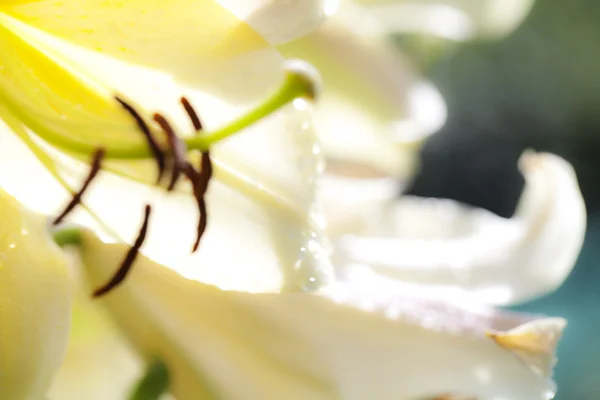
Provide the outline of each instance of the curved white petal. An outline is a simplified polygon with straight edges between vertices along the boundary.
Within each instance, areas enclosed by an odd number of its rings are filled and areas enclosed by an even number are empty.
[[[481,398],[515,400],[547,400],[554,389],[548,373],[553,368],[555,344],[566,322],[560,319],[537,319],[517,314],[498,313],[467,300],[419,287],[399,284],[374,276],[338,282],[317,293],[254,294],[223,291],[196,281],[187,280],[173,272],[142,258],[125,284],[100,301],[106,306],[130,340],[143,355],[160,355],[173,373],[173,393],[180,399],[195,399],[205,395],[235,399],[260,398],[360,400],[370,398],[385,400],[407,400],[427,396],[433,397],[448,393],[466,394]],[[107,245],[86,232],[81,249],[86,271],[93,285],[103,282],[112,272],[112,265],[120,260],[127,248],[122,245]]]
[[[521,158],[521,167],[526,179],[526,185],[516,215],[510,219],[503,219],[483,210],[466,208],[452,201],[403,197],[396,201],[379,199],[379,207],[370,206],[375,212],[363,217],[363,231],[341,237],[335,254],[344,268],[352,268],[357,265],[368,265],[380,273],[406,281],[412,281],[455,288],[477,295],[483,301],[494,304],[508,304],[522,301],[544,294],[557,288],[569,274],[581,249],[586,225],[586,211],[574,171],[568,162],[554,155],[544,153],[536,154],[526,152]],[[337,204],[330,199],[329,209]]]

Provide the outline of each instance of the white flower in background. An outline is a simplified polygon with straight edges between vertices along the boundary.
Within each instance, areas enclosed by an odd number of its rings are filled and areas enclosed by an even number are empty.
[[[477,37],[490,38],[498,38],[509,34],[521,24],[529,13],[535,0],[446,0],[442,1],[424,0],[352,0],[356,4],[360,4],[379,19],[379,29],[385,30],[389,34],[419,33],[425,35],[436,36],[455,41],[462,41]]]
[[[555,155],[526,151],[520,159],[520,168],[527,182],[514,216],[509,219],[502,218],[484,210],[469,208],[451,200],[429,199],[407,196],[398,197],[392,189],[394,183],[380,179],[364,179],[348,178],[334,182],[324,196],[326,213],[338,229],[335,256],[337,266],[343,274],[354,268],[370,267],[378,273],[397,279],[416,281],[438,286],[441,291],[464,291],[487,303],[501,305],[525,301],[552,291],[562,284],[575,264],[583,243],[586,225],[586,210],[572,165]],[[347,213],[354,209],[364,210],[352,217]]]

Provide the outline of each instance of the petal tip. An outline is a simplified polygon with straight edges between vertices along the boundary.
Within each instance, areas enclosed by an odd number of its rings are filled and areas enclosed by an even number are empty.
[[[567,324],[566,320],[562,318],[545,318],[528,322],[506,332],[489,331],[485,334],[503,349],[508,351],[516,356],[535,373],[544,377],[551,377],[556,360],[555,354],[558,343]]]
[[[543,153],[539,153],[533,149],[528,148],[524,150],[520,157],[518,161],[518,167],[522,174],[526,174],[531,172],[540,167],[543,157]]]

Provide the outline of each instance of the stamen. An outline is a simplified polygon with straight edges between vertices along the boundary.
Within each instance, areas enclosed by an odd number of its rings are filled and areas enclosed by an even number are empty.
[[[185,144],[181,138],[177,136],[177,135],[172,127],[165,117],[160,114],[154,114],[153,118],[161,127],[167,136],[173,159],[173,164],[171,181],[167,190],[172,191],[180,177],[180,173],[190,168],[189,163],[186,158],[187,154],[187,150]]]
[[[127,103],[116,95],[115,98],[121,105],[134,119],[139,129],[144,135],[151,150],[152,155],[156,161],[158,168],[157,184],[160,183],[165,170],[165,157],[158,144],[154,138],[149,127],[139,113],[134,108],[134,107]]]
[[[199,222],[197,228],[197,236],[192,248],[192,254],[198,250],[201,239],[202,238],[207,227],[207,221],[208,223],[206,203],[203,197],[198,202],[199,211],[200,213]]]
[[[210,153],[207,151],[202,153],[200,173],[196,173],[196,177],[193,181],[194,196],[198,205],[199,213],[199,220],[197,228],[197,235],[191,252],[196,252],[199,247],[200,241],[206,229],[208,220],[205,198],[205,195],[211,178],[213,173],[212,163],[210,157]]]
[[[186,97],[181,97],[180,101],[189,117],[193,125],[194,129],[198,132],[203,130],[203,127],[200,119],[193,107]]]
[[[213,172],[213,168],[209,150],[204,152],[202,152],[201,165],[200,175],[199,180],[199,190],[203,195],[206,193],[210,179],[212,178]]]
[[[199,215],[199,219],[197,227],[197,236],[192,248],[192,253],[197,251],[202,237],[207,227],[208,218],[205,199],[204,199],[213,171],[212,164],[209,151],[207,150],[202,152],[201,164],[199,173],[192,168],[186,175],[192,183],[194,196],[198,205]],[[184,96],[180,100],[192,123],[198,134],[202,129],[202,124],[196,112],[188,100]]]
[[[147,233],[151,209],[151,205],[146,205],[145,210],[144,220],[138,235],[132,247],[130,248],[118,269],[111,279],[104,285],[94,291],[93,297],[97,298],[106,294],[111,291],[125,280],[135,261],[141,247],[145,239]]]
[[[103,148],[99,148],[94,152],[90,171],[83,184],[79,191],[73,194],[71,201],[67,205],[62,213],[53,221],[53,225],[57,225],[61,223],[64,219],[76,206],[80,204],[83,195],[89,186],[91,182],[96,176],[100,170],[102,161],[105,155],[105,151]]]

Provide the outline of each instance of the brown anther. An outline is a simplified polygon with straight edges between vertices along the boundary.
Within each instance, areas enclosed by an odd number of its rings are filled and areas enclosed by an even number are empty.
[[[193,125],[194,129],[198,132],[204,129],[203,128],[203,127],[200,119],[193,107],[186,97],[182,97],[180,100],[181,103],[189,117]]]
[[[81,203],[82,197],[92,181],[97,175],[101,168],[101,164],[103,159],[105,155],[105,150],[102,148],[98,148],[94,153],[92,157],[92,164],[89,172],[82,186],[78,192],[74,193],[71,200],[67,205],[61,214],[53,220],[53,225],[57,225],[61,223],[64,219],[75,207]]]
[[[213,171],[209,150],[202,152],[200,171],[199,173],[192,167],[185,173],[192,183],[194,196],[198,205],[199,215],[199,219],[197,227],[197,236],[192,248],[192,252],[197,251],[202,237],[206,229],[208,220],[205,198],[204,199]],[[183,96],[180,101],[189,117],[198,134],[203,128],[198,115],[188,100]]]
[[[172,192],[180,176],[181,172],[187,170],[191,167],[186,157],[187,155],[187,150],[184,141],[177,135],[172,127],[165,117],[160,114],[154,114],[153,119],[159,124],[166,135],[171,149],[171,154],[173,161],[171,180],[167,190]]]
[[[160,183],[165,170],[165,156],[154,138],[150,129],[142,117],[135,109],[135,108],[116,95],[115,98],[120,104],[132,117],[135,121],[139,129],[143,134],[149,146],[153,156],[156,161],[158,169],[157,184]]]
[[[202,238],[207,227],[207,221],[208,223],[206,203],[203,197],[198,203],[199,213],[200,213],[199,220],[197,228],[197,236],[192,248],[192,254],[198,250],[201,239]]]
[[[94,291],[93,295],[94,299],[100,297],[110,292],[124,281],[131,269],[136,259],[140,249],[145,239],[148,229],[149,219],[151,212],[151,206],[146,204],[143,223],[140,230],[137,238],[132,246],[128,251],[125,257],[113,277],[105,284]]]
[[[197,251],[202,237],[206,229],[208,220],[205,198],[204,199],[213,171],[209,150],[202,153],[201,164],[201,168],[199,173],[192,169],[193,173],[185,173],[192,183],[194,196],[198,205],[199,213],[199,220],[197,228],[197,234],[196,239],[192,248],[192,252]]]
[[[200,173],[198,187],[199,185],[198,191],[199,190],[203,197],[207,190],[209,182],[212,177],[213,173],[213,168],[211,158],[209,150],[202,152],[200,168]]]

